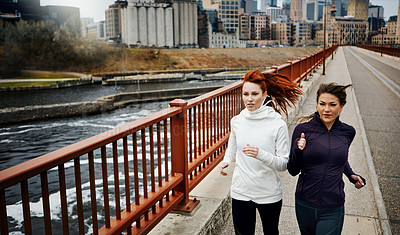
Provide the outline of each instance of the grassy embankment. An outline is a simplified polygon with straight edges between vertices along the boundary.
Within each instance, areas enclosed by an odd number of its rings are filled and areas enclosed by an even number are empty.
[[[283,48],[238,48],[216,49],[125,49],[121,54],[114,57],[109,57],[105,65],[97,70],[92,70],[91,73],[100,72],[137,71],[171,70],[192,69],[221,68],[258,68],[263,69],[275,65],[279,65],[313,53],[320,50],[320,48],[314,47],[287,47]]]
[[[44,86],[48,86],[57,84],[65,82],[69,82],[67,81],[59,81],[58,79],[68,78],[73,79],[80,78],[80,76],[57,72],[42,71],[22,70],[20,76],[7,79],[10,82],[0,82],[0,88],[8,88],[21,87]],[[42,79],[54,79],[54,81],[39,81]]]
[[[143,71],[195,69],[220,68],[221,69],[244,69],[257,68],[263,70],[268,67],[285,63],[290,60],[294,60],[313,53],[320,50],[320,48],[312,47],[301,47],[299,48],[288,47],[284,48],[253,48],[213,49],[116,49],[120,53],[114,53],[106,58],[104,63],[94,68],[88,68],[84,73],[107,73],[112,72]],[[24,70],[20,76],[12,78],[20,81],[16,82],[8,82],[0,83],[0,87],[17,87],[46,86],[69,81],[61,81],[56,79],[64,78],[80,78],[70,74],[56,72]],[[54,81],[33,81],[39,79],[55,79]]]

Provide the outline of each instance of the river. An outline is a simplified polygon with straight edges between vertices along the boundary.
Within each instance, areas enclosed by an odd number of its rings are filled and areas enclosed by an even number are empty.
[[[83,115],[78,117],[54,119],[50,120],[30,122],[20,124],[0,126],[0,170],[2,170],[47,153],[138,119],[168,107],[168,101],[132,104],[123,108],[96,115]],[[40,105],[94,100],[99,97],[122,92],[153,90],[201,86],[226,85],[236,81],[226,80],[224,81],[193,81],[178,83],[147,84],[118,86],[106,87],[96,84],[52,90],[17,91],[0,93],[0,108],[11,107],[21,107],[31,105]],[[19,185],[6,189],[7,205],[7,213],[9,217],[9,228],[12,234],[22,234],[23,228],[23,219]],[[39,176],[29,180],[30,204],[33,230],[34,234],[43,234],[44,231],[40,183]],[[58,174],[56,168],[48,172],[49,183],[52,225],[54,234],[61,233],[61,214],[59,206]],[[77,232],[74,182],[73,163],[66,163],[68,210],[70,217],[70,231],[72,235]],[[82,178],[83,198],[90,198],[89,186],[87,177]],[[87,165],[85,157],[81,157],[81,172],[87,172]],[[85,233],[92,233],[89,219],[85,224]],[[102,200],[101,184],[97,187],[99,191],[98,200]],[[103,224],[101,215],[99,221],[99,226]],[[85,213],[90,213],[88,204]],[[101,171],[98,163],[97,173]],[[113,182],[113,176],[109,179]]]

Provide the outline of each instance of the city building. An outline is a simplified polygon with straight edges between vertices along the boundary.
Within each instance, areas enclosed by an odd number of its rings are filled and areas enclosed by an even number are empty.
[[[241,0],[240,3],[240,9],[241,7],[244,11],[244,13],[250,14],[257,11],[257,1],[253,0]]]
[[[291,0],[290,13],[290,19],[294,21],[298,21],[303,19],[302,2],[302,0]]]
[[[286,16],[287,19],[291,18],[290,17],[291,1],[289,0],[284,0],[282,3],[282,15]]]
[[[396,34],[397,24],[397,20],[398,16],[393,16],[389,17],[389,19],[387,23],[387,34],[397,35]]]
[[[278,7],[267,7],[266,10],[266,15],[270,16],[270,21],[272,22],[276,22],[279,17],[279,16],[283,15],[283,13],[282,8]]]
[[[368,14],[369,32],[379,31],[377,30],[383,25],[385,25],[384,14],[384,8],[381,6],[370,5],[368,10]]]
[[[218,11],[215,9],[205,9],[202,2],[198,0],[197,5],[198,3],[198,44],[200,48],[210,48],[210,44],[211,40],[214,35],[211,33],[216,33],[227,34],[223,26],[223,24],[221,20],[218,16]]]
[[[80,19],[80,15],[79,8],[74,7],[62,6],[51,6],[53,5],[41,6],[40,4],[40,0],[0,0],[0,18],[3,21],[17,21],[21,19],[28,21],[38,21],[51,20],[58,26],[66,26],[70,29],[74,31],[79,33],[81,32]]]
[[[303,2],[303,20],[319,21],[322,19],[323,15],[323,7],[325,3],[325,1],[323,0],[309,0]]]
[[[136,47],[141,46],[148,47],[187,48],[198,47],[198,32],[197,5],[195,1],[187,0],[179,1],[171,3],[140,2],[136,2],[129,0],[126,5],[122,8],[121,14],[122,34],[122,42],[130,47]]]
[[[209,48],[245,48],[246,46],[246,41],[240,40],[239,37],[239,32],[237,31],[233,33],[226,33],[212,32],[210,31],[209,33],[211,37],[210,36],[210,41]]]
[[[348,0],[331,0],[326,2],[330,4],[332,4],[334,2],[336,9],[335,16],[346,16],[347,14],[347,6]]]
[[[57,6],[47,5],[43,7],[44,9],[45,15],[47,15],[50,20],[54,21],[56,25],[61,26],[68,26],[69,29],[75,32],[76,32],[80,33],[81,31],[80,9],[76,7],[62,6]]]
[[[344,45],[348,45],[363,44],[367,42],[368,24],[366,20],[356,19],[349,17],[337,17],[331,21],[331,25],[328,26],[326,32],[326,44],[331,46],[333,42],[339,44]],[[321,45],[323,44],[323,30],[317,31],[317,43]]]
[[[107,39],[118,43],[121,41],[122,26],[121,21],[121,15],[122,9],[125,5],[127,1],[116,1],[114,4],[110,5],[108,9],[106,9],[105,13],[106,31],[106,35]]]
[[[81,36],[85,38],[86,36],[87,38],[88,25],[90,25],[94,23],[94,19],[92,18],[81,18]]]
[[[259,0],[258,3],[258,11],[261,12],[266,12],[266,8],[269,7],[277,7],[277,0]]]
[[[295,23],[291,22],[279,22],[281,23],[276,22],[272,22],[271,25],[272,32],[271,33],[272,37],[271,40],[279,42],[280,45],[291,46],[295,45],[295,39],[296,27]]]
[[[353,19],[358,19],[367,20],[368,18],[369,0],[349,0],[348,3],[348,9],[347,14],[348,16],[352,16],[355,18]]]
[[[379,29],[380,33],[375,36],[372,37],[372,44],[382,44],[382,40],[383,40],[383,44],[390,45],[399,45],[400,43],[400,35],[398,32],[398,25],[399,21],[398,20],[398,16],[391,16],[388,21],[386,27],[383,27]]]
[[[86,38],[90,40],[106,40],[106,26],[105,21],[99,21],[101,22],[97,22],[87,25],[87,33]]]
[[[216,2],[218,6],[218,15],[221,19],[224,25],[225,30],[229,33],[233,33],[237,31],[239,27],[239,10],[240,0],[233,0],[229,1],[221,0],[216,1]]]
[[[316,32],[322,29],[323,29],[323,24],[321,21],[317,22],[313,21],[299,21],[294,23],[295,25],[295,45],[299,46],[301,45],[305,45],[309,46],[311,45],[315,45],[316,43],[315,38],[316,40]]]
[[[270,40],[270,17],[264,13],[259,13],[255,15],[244,14],[240,15],[239,38],[242,40]]]
[[[0,19],[7,21],[11,20],[13,21],[21,19],[24,20],[32,20],[39,21],[44,20],[49,17],[45,13],[45,9],[40,6],[40,0],[18,0],[20,1],[12,0],[0,0]]]

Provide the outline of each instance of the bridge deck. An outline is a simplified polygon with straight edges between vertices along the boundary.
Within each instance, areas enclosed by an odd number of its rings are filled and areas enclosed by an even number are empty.
[[[326,76],[321,75],[322,65],[308,82],[303,82],[303,89],[307,90],[302,105],[290,113],[292,119],[299,115],[307,115],[315,112],[315,101],[316,93],[319,83],[336,82],[340,84],[354,83],[354,88],[348,91],[348,101],[341,115],[341,120],[355,127],[357,134],[351,147],[349,160],[353,170],[366,178],[368,184],[363,188],[357,191],[345,178],[346,188],[345,220],[343,234],[393,234],[399,234],[399,202],[394,202],[400,197],[398,189],[400,185],[398,165],[399,161],[395,146],[400,140],[397,127],[400,120],[399,107],[400,96],[397,91],[400,76],[400,63],[393,58],[383,57],[376,53],[353,47],[341,47],[334,56],[333,60],[327,59]],[[231,178],[219,175],[217,168],[199,185],[191,192],[191,196],[200,199],[202,205],[193,216],[184,216],[177,214],[170,214],[157,226],[149,234],[204,234],[208,232],[212,234],[234,234],[232,220],[230,215],[229,190]],[[296,220],[294,206],[294,194],[297,177],[290,176],[287,172],[282,172],[281,176],[284,187],[284,193],[283,206],[280,221],[280,234],[300,234]],[[372,103],[368,97],[380,97],[386,97],[385,102]],[[256,234],[262,234],[261,222],[257,221]],[[370,63],[378,72],[371,71],[365,63]],[[289,126],[289,133],[293,133],[294,125],[293,121]],[[381,141],[373,137],[379,131]],[[381,142],[390,139],[393,144]],[[385,153],[381,149],[386,147],[390,148]],[[233,169],[231,165],[229,175],[232,176]],[[380,123],[381,129],[373,128]],[[385,108],[381,116],[380,107]],[[366,109],[370,104],[372,111]],[[218,226],[228,220],[222,227]],[[386,78],[390,83],[384,82]],[[396,130],[389,128],[394,126]],[[370,121],[375,118],[375,122]]]

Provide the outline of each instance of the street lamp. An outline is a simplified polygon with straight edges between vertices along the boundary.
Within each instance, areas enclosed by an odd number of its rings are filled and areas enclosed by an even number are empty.
[[[325,0],[324,5],[325,10],[324,14],[323,31],[324,34],[323,39],[323,68],[322,75],[325,75],[325,61],[326,57],[325,53],[326,53],[325,49],[326,39],[326,17],[327,13],[326,15],[327,9],[326,0]]]
[[[334,27],[335,27],[333,23],[332,24],[333,33],[332,44],[332,60],[333,58],[334,53],[333,49],[334,51],[335,36],[335,32]],[[333,2],[331,10],[331,16],[334,17],[337,10],[335,6],[335,0],[333,0]]]
[[[323,27],[324,31],[323,48],[323,68],[322,75],[325,75],[325,69],[326,51],[326,25],[327,11],[327,7],[326,0],[325,0],[324,5],[325,10],[324,15],[324,20]],[[336,12],[336,8],[333,0],[333,7],[331,9],[331,14],[334,14]]]

